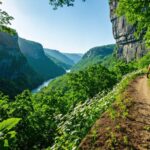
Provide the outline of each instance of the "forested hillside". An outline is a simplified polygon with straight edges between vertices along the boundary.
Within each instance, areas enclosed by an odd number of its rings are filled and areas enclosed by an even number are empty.
[[[19,93],[26,89],[33,89],[43,82],[44,81],[57,76],[64,74],[66,71],[62,68],[57,65],[45,55],[43,48],[39,43],[33,42],[19,38],[17,34],[15,35],[11,35],[8,33],[0,32],[0,37],[1,35],[0,42],[0,70],[1,68],[0,77],[1,77],[0,82],[0,90],[11,97],[15,96]]]
[[[83,56],[81,60],[74,66],[73,66],[72,70],[74,71],[77,70],[81,70],[95,64],[102,63],[108,58],[111,57],[115,48],[115,45],[113,44],[111,45],[107,45],[103,46],[95,47],[91,49],[85,54]]]
[[[16,129],[17,134],[16,138],[10,145],[12,149],[18,148],[21,149],[28,149],[36,147],[38,149],[45,148],[53,144],[55,137],[59,134],[57,130],[57,124],[61,122],[61,118],[58,116],[63,116],[68,113],[74,110],[77,105],[86,101],[86,99],[91,98],[100,92],[110,90],[117,81],[117,80],[113,72],[108,71],[107,69],[99,65],[89,68],[85,71],[81,71],[77,73],[73,73],[65,75],[57,79],[48,87],[44,89],[40,92],[34,95],[32,95],[29,91],[25,91],[20,95],[17,96],[14,102],[9,102],[8,97],[1,95],[1,107],[0,111],[4,113],[1,117],[2,120],[6,118],[14,117],[15,118],[22,118]],[[4,107],[7,106],[7,108]]]
[[[23,39],[18,37],[17,32],[8,26],[13,18],[0,8],[0,150],[87,150],[95,150],[99,149],[110,150],[150,150],[150,68],[150,53],[149,49],[150,45],[150,21],[150,8],[149,1],[113,0],[109,0],[111,21],[113,25],[113,35],[116,40],[116,44],[95,47],[89,50],[82,58],[76,54],[64,54],[56,50],[44,49],[42,45],[36,42]],[[66,6],[74,6],[75,0],[49,0],[49,3],[56,8]],[[51,81],[48,86],[42,89],[37,93],[32,93],[31,90],[42,82],[42,81],[59,76]],[[72,68],[69,74],[65,70]]]
[[[21,94],[17,96],[13,102],[10,102],[9,98],[1,94],[1,105],[0,110],[2,115],[1,120],[8,118],[22,118],[15,129],[17,135],[15,139],[10,144],[11,148],[27,149],[36,147],[36,149],[40,149],[52,146],[55,141],[54,149],[61,149],[63,145],[63,147],[69,148],[78,147],[82,139],[88,132],[91,127],[95,121],[115,100],[121,92],[133,78],[141,73],[141,71],[134,72],[131,76],[129,75],[122,80],[120,84],[116,86],[112,91],[112,89],[115,84],[120,81],[123,75],[147,65],[148,54],[139,61],[134,63],[128,64],[121,62],[115,62],[114,72],[110,71],[104,67],[100,65],[95,65],[88,68],[83,71],[67,74],[53,81],[49,86],[38,93],[33,95],[29,91],[25,91]]]
[[[11,35],[7,33],[1,32],[0,33],[0,76],[0,91],[10,96],[11,98],[15,96],[22,91],[27,88],[31,89],[34,88],[42,82],[42,78],[33,70],[27,61],[27,60],[21,52],[18,43],[18,35]]]

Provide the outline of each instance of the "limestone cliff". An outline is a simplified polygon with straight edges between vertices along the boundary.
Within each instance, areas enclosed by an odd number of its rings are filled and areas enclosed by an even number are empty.
[[[18,43],[18,35],[14,36],[12,36],[6,33],[0,32],[0,91],[1,91],[5,94],[10,94],[8,95],[12,97],[16,94],[22,92],[23,90],[27,88],[31,89],[35,87],[41,83],[41,79],[32,69],[24,56],[21,52]]]
[[[123,59],[124,59],[128,62],[141,57],[149,50],[147,49],[146,48],[144,42],[142,39],[136,39],[134,36],[134,32],[136,29],[136,27],[134,26],[129,25],[126,20],[124,16],[122,17],[117,17],[117,14],[116,16],[115,11],[117,7],[117,0],[111,0],[110,5],[110,16],[113,28],[113,34],[116,41],[118,47],[117,54],[118,58]]]
[[[18,41],[21,52],[22,52],[28,61],[28,62],[33,69],[45,80],[47,80],[51,78],[56,78],[54,77],[62,75],[66,72],[65,71],[64,69],[60,67],[56,64],[50,59],[45,55],[43,47],[41,44],[36,42],[27,40],[20,38],[19,37]]]

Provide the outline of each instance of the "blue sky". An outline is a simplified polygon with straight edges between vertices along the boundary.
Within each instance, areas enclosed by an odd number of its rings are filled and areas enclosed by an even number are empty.
[[[27,39],[35,41],[40,42],[44,47],[52,49],[57,49],[64,52],[74,52],[83,53],[93,47],[98,46],[115,43],[112,33],[112,26],[110,22],[108,0],[87,0],[85,3],[80,0],[76,0],[75,7],[69,7],[60,8],[54,11],[50,5],[48,4],[48,0],[5,0],[2,7],[16,19],[12,23],[12,27],[16,29],[20,36]]]

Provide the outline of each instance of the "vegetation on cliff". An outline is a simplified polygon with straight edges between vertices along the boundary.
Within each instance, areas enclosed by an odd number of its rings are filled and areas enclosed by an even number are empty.
[[[101,91],[105,91],[106,92],[111,89],[116,82],[117,81],[114,74],[103,67],[98,65],[91,67],[86,70],[75,73],[68,74],[63,77],[61,77],[63,82],[57,81],[54,82],[61,84],[59,85],[51,88],[51,86],[42,90],[41,92],[34,95],[32,95],[29,91],[25,91],[21,94],[16,97],[14,101],[11,101],[8,97],[1,94],[1,103],[0,107],[1,113],[0,119],[3,120],[14,117],[15,118],[23,118],[17,126],[15,130],[17,132],[17,136],[11,144],[11,148],[13,149],[17,148],[22,149],[36,148],[37,149],[45,148],[53,144],[55,136],[59,134],[57,128],[58,123],[61,123],[61,118],[58,116],[63,116],[67,113],[72,112],[76,106],[80,103],[80,104],[85,103],[86,99],[91,98]]]
[[[142,1],[138,1],[122,0],[117,0],[119,1],[117,9],[117,14],[120,16],[125,16],[128,22],[133,25],[136,25],[136,30],[135,34],[137,38],[143,36],[144,40],[146,40],[146,43],[149,48],[150,44],[150,21],[149,23],[150,17],[150,9],[149,0]]]
[[[11,22],[14,18],[11,16],[5,11],[1,9],[0,10],[0,32],[6,32],[12,35],[16,35],[17,34],[16,30],[12,29],[9,27],[7,26],[12,24],[11,23]],[[0,0],[0,5],[2,5],[2,1]]]

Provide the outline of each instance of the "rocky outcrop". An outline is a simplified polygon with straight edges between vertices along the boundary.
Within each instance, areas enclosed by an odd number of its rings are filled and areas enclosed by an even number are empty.
[[[118,47],[117,54],[118,58],[123,59],[124,59],[128,62],[132,61],[133,60],[137,59],[141,57],[146,53],[147,53],[148,49],[146,49],[144,42],[142,39],[143,38],[136,39],[134,36],[134,32],[136,29],[136,27],[128,24],[124,16],[118,18],[115,12],[118,3],[117,0],[111,0],[110,3],[110,16],[113,28],[113,34],[116,41]]]
[[[41,83],[41,80],[36,73],[30,66],[27,61],[23,54],[21,52],[18,43],[18,35],[12,36],[6,33],[0,32],[0,91],[2,91],[6,94],[8,94],[11,96],[13,96],[18,93],[27,88],[31,89],[35,87],[40,83]],[[16,90],[12,92],[10,90],[12,89],[16,89]]]

